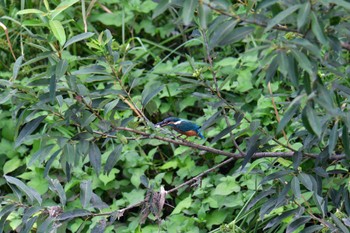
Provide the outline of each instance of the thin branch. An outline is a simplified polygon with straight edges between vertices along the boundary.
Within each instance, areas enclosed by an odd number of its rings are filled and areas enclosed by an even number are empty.
[[[1,22],[0,23],[0,27],[2,27],[5,32],[6,37],[9,48],[14,59],[15,61],[16,59],[16,57],[13,51],[11,42],[9,36],[7,27]]]
[[[225,156],[230,157],[236,159],[244,158],[246,153],[241,154],[239,153],[233,153],[198,144],[193,143],[185,140],[180,141],[165,137],[161,137],[138,130],[130,128],[124,127],[113,127],[113,129],[120,131],[126,131],[138,134],[151,139],[156,139],[174,144],[186,146],[195,149],[206,151],[211,153]],[[288,158],[293,157],[295,152],[257,152],[251,157],[253,158],[276,157],[284,157]],[[94,133],[105,137],[117,139],[117,136],[111,135],[98,131],[93,131]],[[343,155],[334,155],[329,158],[331,160],[340,160],[346,157]],[[316,154],[304,153],[304,155],[310,158],[316,158],[319,156]]]

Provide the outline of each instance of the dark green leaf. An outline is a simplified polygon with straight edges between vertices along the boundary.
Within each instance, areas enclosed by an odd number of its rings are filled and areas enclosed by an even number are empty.
[[[89,65],[91,66],[81,68],[81,69],[74,71],[70,74],[74,75],[78,75],[93,74],[109,74],[106,71],[105,67],[100,65]]]
[[[147,107],[146,106],[149,102],[150,101],[164,88],[164,85],[161,85],[161,86],[155,89],[145,89],[142,93],[142,100],[141,102],[143,107]]]
[[[308,190],[313,191],[317,190],[316,189],[316,187],[314,187],[314,184],[312,180],[311,176],[305,173],[301,173],[299,174],[298,175],[299,180]]]
[[[2,208],[0,212],[0,218],[5,215],[5,214],[10,212],[10,213],[16,209],[16,205],[14,204],[7,204],[9,205],[2,206]]]
[[[16,139],[15,143],[15,147],[17,147],[21,145],[24,140],[25,142],[26,137],[36,130],[37,128],[40,124],[46,117],[46,115],[44,115],[36,118],[25,124],[25,126],[24,126]]]
[[[254,27],[245,26],[247,27],[242,27],[236,28],[231,31],[230,32],[225,34],[218,42],[219,47],[220,46],[224,46],[230,44],[232,44],[243,39],[252,32],[254,31]]]
[[[320,230],[324,229],[324,226],[318,225],[312,225],[314,226],[310,226],[305,228],[301,231],[299,232],[302,233],[311,233],[318,232],[316,233],[320,232]]]
[[[321,167],[316,167],[315,169],[315,173],[320,176],[323,177],[328,178],[329,176],[325,169]]]
[[[293,156],[293,166],[294,170],[298,171],[298,167],[299,167],[302,160],[303,155],[301,151],[298,151],[294,153]]]
[[[12,212],[8,212],[2,216],[0,220],[0,232],[4,232],[4,228],[5,226],[6,220],[11,213]]]
[[[84,40],[88,38],[89,38],[95,34],[91,32],[85,32],[87,33],[82,33],[78,35],[71,37],[73,38],[68,39],[64,46],[63,45],[63,49],[67,47],[72,44],[82,40]]]
[[[314,11],[311,12],[312,26],[312,31],[315,35],[318,40],[321,44],[325,45],[327,44],[327,40],[324,34],[323,30],[320,25],[318,20],[317,16]]]
[[[58,180],[56,179],[50,179],[49,177],[48,182],[49,180],[50,189],[58,194],[58,195],[60,199],[60,201],[63,207],[64,206],[66,205],[66,195],[64,190],[62,186]]]
[[[350,160],[350,145],[348,129],[346,125],[344,124],[342,131],[342,140],[345,153],[345,154],[348,160],[349,158]]]
[[[16,80],[17,77],[23,60],[23,55],[19,57],[18,57],[15,63],[14,62],[13,71],[13,75],[12,79],[15,80]]]
[[[185,0],[183,4],[182,17],[184,25],[189,25],[192,21],[193,16],[195,11],[198,4],[198,1],[196,0]]]
[[[61,151],[61,149],[58,150],[52,154],[50,158],[46,164],[44,172],[44,177],[48,177],[47,176],[52,164],[57,156]]]
[[[293,49],[291,51],[294,57],[298,63],[299,66],[303,69],[310,74],[312,74],[313,70],[312,64],[311,63],[305,54],[297,50]]]
[[[293,222],[289,224],[286,230],[286,233],[292,233],[296,231],[299,227],[300,226],[305,224],[310,221],[311,217],[307,216],[303,216],[296,218]]]
[[[104,218],[103,220],[100,220],[94,227],[91,231],[91,233],[103,233],[106,231],[104,231],[106,226],[106,222]]]
[[[290,121],[298,110],[300,106],[300,101],[295,101],[293,102],[292,102],[285,113],[283,117],[279,123],[276,131],[277,134],[281,132],[286,126]]]
[[[50,100],[51,104],[54,104],[54,102],[56,95],[56,76],[57,75],[53,74],[50,79],[49,91],[50,95]]]
[[[16,186],[26,194],[32,203],[34,199],[41,205],[42,201],[42,199],[39,193],[33,189],[29,187],[20,180],[14,177],[9,176],[5,175],[4,176],[4,177],[8,183],[14,184]]]
[[[277,191],[271,188],[270,189],[262,191],[262,192],[258,194],[255,198],[250,201],[247,207],[247,209],[250,209],[257,203],[261,200],[262,200],[266,197],[272,194],[275,194],[276,192]]]
[[[299,30],[307,23],[310,16],[311,5],[309,1],[308,1],[301,5],[301,6],[299,10],[297,21],[298,30]]]
[[[291,188],[294,194],[296,199],[300,199],[301,195],[300,188],[300,184],[298,178],[295,176],[294,176],[291,182]]]
[[[166,10],[167,10],[170,3],[170,0],[160,0],[158,3],[157,7],[153,10],[152,19],[156,18],[158,16],[164,12]]]
[[[54,146],[53,144],[50,145],[48,145],[41,148],[31,157],[28,163],[28,166],[32,166],[35,161],[39,159],[40,164],[46,156],[47,156]]]
[[[221,112],[220,110],[218,111],[207,120],[204,122],[201,128],[203,130],[204,130],[212,125],[216,122],[218,122],[220,117],[221,117]]]
[[[100,173],[101,165],[101,154],[100,150],[96,144],[95,143],[91,143],[89,149],[89,156],[90,162],[96,173],[98,174]]]
[[[85,180],[81,182],[80,187],[80,200],[83,207],[84,208],[88,208],[92,195],[92,191],[91,182],[90,180]]]
[[[236,129],[236,125],[232,125],[228,127],[221,131],[220,133],[215,136],[211,142],[212,144],[216,142],[224,136],[231,132],[235,127]]]
[[[67,61],[63,59],[64,60],[60,60],[56,66],[55,75],[56,75],[56,79],[60,79],[66,72],[68,67],[68,63]]]
[[[335,223],[340,229],[342,233],[350,233],[350,232],[346,226],[339,220],[337,216],[331,213],[332,218]]]
[[[47,217],[39,226],[37,232],[38,233],[46,233],[48,229],[53,229],[53,227],[54,219],[50,217]]]
[[[289,170],[283,170],[276,172],[264,177],[260,183],[260,185],[269,182],[267,181],[278,179],[287,175],[289,175],[294,171],[287,169]]]
[[[199,20],[201,28],[202,29],[207,29],[208,23],[210,20],[212,11],[210,9],[206,4],[203,4],[203,2],[200,2],[198,13],[199,13]]]
[[[296,209],[290,210],[289,210],[274,218],[270,221],[267,224],[264,228],[264,230],[265,230],[272,227],[279,225],[283,220],[292,215],[295,215],[299,210],[299,208]]]
[[[209,47],[212,48],[216,47],[224,37],[234,29],[238,22],[237,20],[227,20],[229,21],[225,21],[215,28],[209,39]]]
[[[67,220],[73,218],[88,216],[91,214],[89,211],[81,209],[75,209],[77,210],[70,211],[63,213],[56,218],[57,220],[62,221]]]
[[[274,18],[269,21],[266,28],[265,27],[265,32],[269,31],[271,29],[294,12],[302,6],[301,4],[296,4],[291,6],[285,10],[276,15]]]
[[[108,158],[104,167],[104,170],[107,174],[108,175],[109,173],[118,161],[120,158],[120,157],[122,150],[123,145],[121,144],[115,147],[115,148],[111,153]]]
[[[257,134],[251,136],[249,140],[249,145],[247,149],[248,150],[246,155],[245,155],[244,159],[242,163],[242,169],[244,168],[246,164],[250,161],[251,157],[252,157],[259,147],[260,146],[260,142],[259,137],[261,137]]]
[[[332,3],[345,8],[349,10],[350,10],[350,3],[348,1],[340,0],[328,0],[325,2],[330,3]]]
[[[303,125],[309,130],[311,129],[311,131],[310,132],[314,134],[320,138],[321,136],[322,130],[322,126],[316,112],[310,104],[309,104],[303,109],[305,110],[305,114],[303,114],[303,122],[308,121],[306,122],[308,123]]]
[[[25,227],[21,229],[23,230],[20,231],[20,233],[28,233],[32,230],[33,226],[36,221],[38,217],[39,216],[34,216],[34,217],[29,220],[29,221],[25,223]]]

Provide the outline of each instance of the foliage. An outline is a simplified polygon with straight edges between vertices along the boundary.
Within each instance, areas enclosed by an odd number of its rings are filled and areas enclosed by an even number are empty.
[[[233,1],[161,0],[157,3],[150,0],[82,1],[75,0],[55,1],[5,1],[1,1],[0,72],[0,100],[1,196],[0,231],[30,231],[45,232],[47,228],[62,232],[273,232],[349,232],[350,223],[349,182],[348,171],[350,156],[349,130],[350,120],[348,101],[349,94],[350,4],[344,0],[300,1]],[[167,129],[156,129],[153,124],[170,115],[190,119],[202,126],[206,139],[190,138],[183,140]]]

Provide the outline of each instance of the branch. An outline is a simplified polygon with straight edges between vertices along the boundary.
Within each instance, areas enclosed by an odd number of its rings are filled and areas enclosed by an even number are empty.
[[[120,131],[126,131],[138,134],[151,139],[156,139],[178,145],[181,145],[208,152],[219,155],[222,155],[236,159],[244,158],[246,155],[246,153],[241,154],[239,153],[233,153],[217,149],[210,147],[197,144],[184,140],[179,141],[174,139],[163,137],[158,136],[141,131],[135,129],[124,127],[113,127],[113,129]],[[293,157],[295,152],[257,152],[251,157],[253,158],[276,157],[282,157],[289,158]],[[97,131],[93,130],[94,133],[105,137],[112,138],[117,138],[117,136],[112,135]],[[331,160],[339,160],[343,159],[346,155],[334,155],[329,158]],[[310,158],[317,158],[319,154],[302,153],[306,156]]]

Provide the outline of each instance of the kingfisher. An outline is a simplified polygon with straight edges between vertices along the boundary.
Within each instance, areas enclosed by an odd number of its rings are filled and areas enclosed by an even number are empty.
[[[193,136],[197,136],[203,139],[204,139],[204,137],[200,131],[200,129],[201,127],[190,121],[183,119],[175,117],[169,117],[160,122],[155,125],[156,127],[160,127],[169,126],[173,128],[173,129],[181,134],[188,136],[186,137]]]

